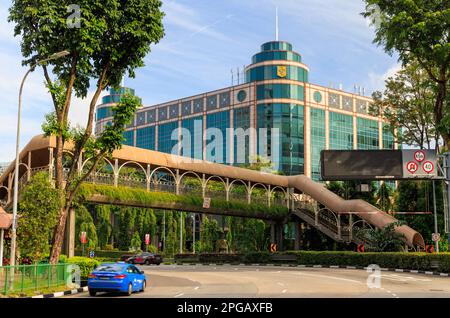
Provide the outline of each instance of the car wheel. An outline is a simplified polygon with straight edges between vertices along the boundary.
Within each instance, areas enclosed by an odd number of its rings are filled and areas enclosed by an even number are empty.
[[[142,284],[142,287],[141,292],[144,292],[146,287],[146,281],[144,280]]]
[[[145,265],[150,265],[150,261],[148,260],[146,260],[145,263]]]
[[[158,262],[158,263],[155,264],[159,266],[160,264],[162,264]]]
[[[89,294],[91,297],[95,297],[97,293],[97,292],[93,290],[89,290]]]
[[[132,284],[130,283],[128,286],[127,296],[131,296],[133,292]]]

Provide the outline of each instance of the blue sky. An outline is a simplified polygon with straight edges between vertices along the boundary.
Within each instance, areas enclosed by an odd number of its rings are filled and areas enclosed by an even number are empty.
[[[133,87],[146,105],[163,102],[229,86],[231,82],[231,71],[249,64],[253,54],[259,52],[261,44],[275,39],[275,7],[279,6],[280,26],[280,40],[292,42],[295,51],[299,52],[310,69],[310,82],[325,86],[342,84],[345,91],[353,91],[354,83],[365,87],[368,95],[374,90],[382,89],[387,76],[394,74],[399,67],[396,57],[389,57],[383,50],[372,43],[374,31],[360,14],[364,9],[363,0],[175,0],[163,0],[164,21],[166,37],[154,47],[146,59],[146,66],[138,70],[134,79],[125,79],[126,86]],[[13,160],[17,114],[17,98],[20,80],[27,69],[21,67],[20,39],[13,37],[13,25],[7,23],[9,1],[2,0],[0,7],[0,92],[2,99],[0,110],[0,162]],[[41,71],[35,71],[25,85],[21,146],[25,145],[32,136],[42,133],[40,127],[45,114],[51,111],[51,101],[43,85],[43,77]],[[88,100],[76,100],[72,104],[71,123],[82,125],[86,120]]]

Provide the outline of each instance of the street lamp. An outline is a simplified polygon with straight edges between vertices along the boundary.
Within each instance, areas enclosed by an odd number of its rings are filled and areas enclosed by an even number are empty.
[[[71,53],[68,51],[60,51],[62,52],[55,53],[44,59],[36,61],[29,69],[25,75],[21,83],[19,94],[18,115],[17,127],[16,146],[16,155],[15,166],[14,185],[13,208],[13,218],[11,236],[11,246],[10,265],[13,266],[15,265],[16,239],[17,217],[18,194],[19,168],[20,160],[19,156],[20,130],[21,114],[22,98],[22,94],[25,81],[28,76],[37,66],[42,64],[48,61],[53,60],[69,55]]]

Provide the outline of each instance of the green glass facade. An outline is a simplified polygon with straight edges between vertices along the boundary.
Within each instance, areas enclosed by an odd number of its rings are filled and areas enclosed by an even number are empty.
[[[150,150],[155,150],[155,126],[150,126],[152,127],[147,127],[139,129],[136,130],[136,147],[137,147]]]
[[[394,149],[395,143],[395,139],[393,134],[390,129],[390,125],[385,123],[383,125],[383,149]]]
[[[357,150],[368,150],[379,149],[379,139],[378,122],[376,121],[363,118],[357,118]]]
[[[347,115],[334,112],[329,112],[329,125],[330,143],[329,147],[333,150],[353,150],[353,118],[351,115]]]
[[[314,142],[311,142],[311,178],[316,181],[320,180],[321,176],[320,152],[326,148],[326,136],[325,115],[325,111],[321,109],[310,108],[311,126],[311,140]]]
[[[123,135],[124,138],[123,145],[132,146],[134,146],[134,130],[129,130],[131,131],[125,131]]]
[[[277,67],[279,66],[273,65],[266,66],[261,66],[250,69],[246,74],[247,78],[247,82],[259,81],[275,79],[279,79],[281,77],[277,73]],[[298,66],[286,66],[286,76],[282,78],[285,79],[299,81],[304,82],[308,82],[308,71]]]
[[[177,129],[178,129],[178,121],[174,121],[176,122],[172,122],[164,124],[158,126],[158,151],[166,153],[173,154],[172,152],[174,151],[174,154],[178,154],[178,150],[174,148],[178,141],[177,139],[173,140],[172,139],[172,132]]]
[[[233,163],[238,164],[249,163],[250,147],[250,138],[249,134],[250,122],[250,107],[246,107],[242,108],[234,109],[233,126],[235,130],[234,139],[234,158]]]
[[[280,98],[288,99],[292,99],[302,101],[304,100],[304,87],[299,85],[277,84],[267,84],[263,85],[257,85],[257,100],[274,99],[282,99]]]
[[[182,126],[183,130],[182,134],[184,134],[184,130],[189,133],[187,137],[190,137],[190,141],[186,143],[183,142],[183,147],[181,151],[180,155],[184,156],[188,156],[192,158],[199,159],[203,159],[203,116],[198,116],[196,117],[190,118],[182,120]],[[189,145],[190,149],[188,150],[184,149],[184,145]]]
[[[228,136],[227,131],[230,127],[230,114],[228,110],[223,112],[219,112],[207,115],[206,125],[207,125],[206,129],[213,128],[218,129],[221,133],[221,138],[213,134],[207,137],[206,144],[207,142],[206,160],[219,163],[230,163],[229,156],[229,148],[227,144]],[[212,145],[215,148],[211,150],[213,151],[208,151]]]
[[[304,109],[302,105],[294,104],[287,104],[278,103],[274,104],[261,104],[257,106],[257,118],[258,128],[266,128],[267,134],[258,129],[258,154],[262,156],[273,156],[275,151],[281,160],[274,163],[274,168],[289,175],[302,174],[304,171]],[[274,127],[279,133],[278,137],[273,136],[272,134]],[[272,138],[279,138],[276,141]],[[261,141],[262,138],[266,139]]]

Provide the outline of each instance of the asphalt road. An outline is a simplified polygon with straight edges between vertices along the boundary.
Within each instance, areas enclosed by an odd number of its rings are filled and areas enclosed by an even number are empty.
[[[199,297],[230,298],[275,298],[279,297],[300,298],[316,297],[373,298],[395,298],[422,297],[433,298],[450,297],[450,277],[431,276],[418,274],[381,271],[380,288],[369,288],[367,282],[370,273],[364,270],[317,268],[307,268],[268,266],[233,266],[229,265],[217,266],[205,266],[199,265],[193,266],[162,265],[158,266],[140,266],[146,273],[148,285],[144,293],[135,293],[130,297],[143,298],[195,298]],[[97,297],[123,297],[125,296],[106,293],[99,293]],[[66,297],[90,297],[87,292]]]

